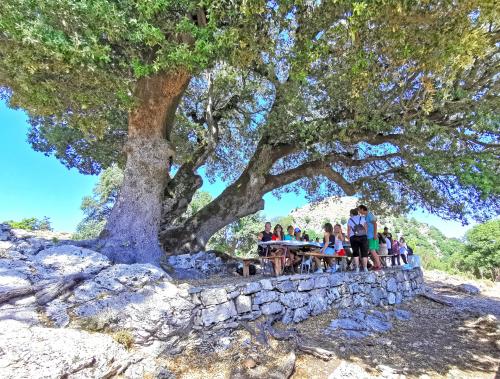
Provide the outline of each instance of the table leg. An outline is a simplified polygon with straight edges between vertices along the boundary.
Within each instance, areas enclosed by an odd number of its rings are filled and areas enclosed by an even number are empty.
[[[247,261],[243,262],[243,277],[249,277],[249,263],[251,262],[245,262]]]
[[[275,276],[277,276],[281,275],[281,257],[276,257],[274,258],[275,268]]]

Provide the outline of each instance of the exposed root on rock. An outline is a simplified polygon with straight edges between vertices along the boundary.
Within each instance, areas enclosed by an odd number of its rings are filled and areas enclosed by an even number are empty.
[[[97,272],[91,274],[87,273],[79,273],[68,275],[58,280],[47,280],[33,285],[16,288],[0,293],[0,305],[14,299],[29,296],[34,294],[36,299],[36,303],[41,306],[46,304],[73,288],[82,281],[89,279],[99,273]]]
[[[256,324],[257,331],[251,327],[248,323],[240,323],[255,339],[258,343],[269,348],[269,340],[267,336],[268,335],[274,339],[280,341],[289,341],[291,344],[293,349],[303,353],[312,355],[323,360],[329,360],[337,356],[334,352],[333,352],[314,345],[314,341],[305,339],[296,329],[292,328],[283,330],[275,328],[273,325],[279,318],[279,316],[272,317],[269,317],[266,321]]]

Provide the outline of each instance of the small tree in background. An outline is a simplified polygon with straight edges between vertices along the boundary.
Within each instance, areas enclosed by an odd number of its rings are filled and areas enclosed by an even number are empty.
[[[246,216],[228,225],[216,233],[208,242],[208,248],[224,252],[231,255],[244,256],[255,255],[257,251],[257,235],[263,229],[264,219],[258,212],[257,214]]]
[[[86,196],[82,199],[81,208],[84,214],[83,220],[77,225],[76,232],[73,236],[73,239],[88,239],[97,238],[104,228],[118,195],[120,187],[123,181],[123,172],[115,163],[112,166],[104,170],[100,176],[98,181],[93,189],[93,194],[90,196]]]
[[[464,253],[453,257],[459,261],[458,267],[463,271],[467,271],[472,272],[475,276],[488,279],[495,280],[500,276],[500,220],[492,220],[474,227],[466,233],[466,241]]]
[[[46,216],[40,219],[33,217],[29,218],[25,218],[19,221],[14,221],[12,220],[8,221],[4,222],[12,227],[12,228],[17,229],[32,230],[30,231],[37,230],[46,230],[51,231],[52,229],[51,225],[50,218]]]

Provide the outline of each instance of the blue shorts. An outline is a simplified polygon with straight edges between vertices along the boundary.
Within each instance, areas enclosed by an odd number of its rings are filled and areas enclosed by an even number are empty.
[[[335,249],[331,247],[327,247],[325,251],[325,254],[330,255],[334,255],[335,253]]]

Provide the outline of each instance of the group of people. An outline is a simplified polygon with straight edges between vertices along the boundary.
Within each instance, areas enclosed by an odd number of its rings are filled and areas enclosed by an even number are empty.
[[[391,255],[391,265],[401,264],[401,258],[406,265],[408,256],[413,254],[412,248],[408,247],[403,237],[398,240],[393,238],[386,226],[381,234],[377,228],[377,218],[365,205],[361,205],[356,208],[350,210],[350,217],[347,223],[347,233],[344,233],[340,224],[333,225],[327,221],[323,227],[324,233],[320,253],[327,255],[345,256],[346,254],[352,258],[350,264],[356,272],[363,271],[368,271],[368,257],[371,256],[373,270],[379,270],[383,267],[380,255],[384,256]],[[272,224],[266,221],[265,230],[258,234],[258,240],[263,242],[281,240],[293,240],[309,242],[309,238],[307,234],[302,235],[301,229],[290,225],[285,235],[281,225],[277,224],[271,233]],[[341,258],[323,258],[326,272],[336,272]],[[314,263],[316,273],[324,272],[320,257],[312,257],[302,263],[309,265]],[[296,265],[300,263],[300,258],[289,249],[288,260],[285,264],[293,270]],[[268,250],[259,245],[259,256],[267,254]],[[274,251],[274,254],[280,254],[284,251]]]

